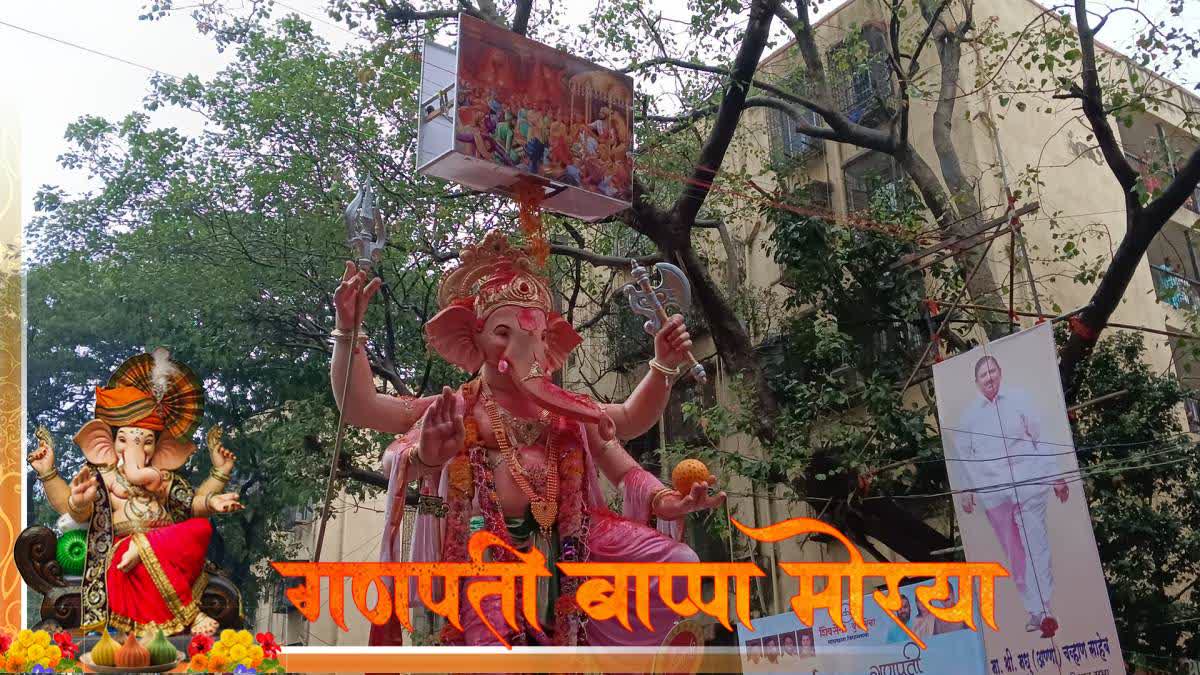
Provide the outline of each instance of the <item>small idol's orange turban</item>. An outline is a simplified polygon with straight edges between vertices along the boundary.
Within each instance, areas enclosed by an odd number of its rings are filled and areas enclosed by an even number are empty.
[[[115,428],[124,427],[136,427],[159,432],[165,429],[164,421],[158,413],[157,402],[153,396],[135,387],[127,386],[119,386],[108,388],[96,387],[96,418]]]

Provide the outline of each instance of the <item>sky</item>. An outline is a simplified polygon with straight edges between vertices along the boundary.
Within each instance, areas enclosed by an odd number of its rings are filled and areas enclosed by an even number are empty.
[[[6,67],[0,70],[0,85],[8,100],[0,104],[15,106],[20,120],[22,152],[22,221],[27,221],[33,213],[33,196],[42,184],[62,185],[72,192],[89,185],[86,177],[58,166],[57,157],[67,148],[63,135],[68,124],[86,113],[116,119],[141,108],[152,68],[176,76],[195,74],[203,78],[211,77],[230,61],[231,53],[218,53],[211,38],[198,32],[187,12],[179,12],[158,21],[138,21],[145,0],[49,0],[7,0],[0,8],[0,58]],[[300,13],[313,21],[315,31],[337,48],[355,38],[323,14],[324,0],[276,0],[276,13]],[[152,114],[152,123],[194,133],[202,127],[203,120],[193,113],[166,108]],[[1123,25],[1133,19],[1128,13],[1117,15],[1102,35],[1117,47],[1135,31]],[[669,18],[687,19],[686,0],[653,3]],[[589,2],[568,4],[571,23],[581,23],[595,6]],[[1165,12],[1166,0],[1137,0],[1151,15]],[[1193,25],[1200,26],[1200,2],[1189,2],[1187,12]],[[1183,78],[1193,85],[1200,77],[1200,67],[1192,67]],[[63,43],[69,42],[131,63],[121,62]],[[824,12],[843,4],[845,0],[823,3]]]

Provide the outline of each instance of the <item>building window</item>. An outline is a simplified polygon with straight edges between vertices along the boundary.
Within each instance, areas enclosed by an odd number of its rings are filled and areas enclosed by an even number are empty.
[[[888,43],[884,30],[876,25],[863,26],[860,42],[835,46],[831,51],[828,59],[834,98],[840,110],[853,122],[869,126],[875,126],[885,121],[889,116],[888,103],[893,99],[894,91],[891,70],[887,61]]]
[[[880,208],[892,212],[906,211],[919,205],[915,195],[909,185],[908,179],[893,158],[881,153],[870,151],[856,158],[843,168],[848,212],[853,213],[873,208]]]
[[[797,120],[780,110],[772,108],[770,112],[770,118],[772,149],[772,159],[777,166],[786,168],[804,162],[820,153],[823,149],[823,140],[797,131]],[[800,123],[818,128],[824,125],[821,117],[814,112],[800,107]]]

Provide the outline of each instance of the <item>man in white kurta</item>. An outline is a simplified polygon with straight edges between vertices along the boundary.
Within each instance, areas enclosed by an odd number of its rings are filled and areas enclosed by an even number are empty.
[[[1059,627],[1052,611],[1053,580],[1050,545],[1046,524],[1046,511],[1051,491],[1064,503],[1068,497],[1069,490],[1057,456],[1072,449],[1059,444],[1040,443],[1041,415],[1024,391],[1001,388],[1001,367],[993,356],[984,356],[975,365],[975,383],[979,393],[965,410],[953,434],[956,457],[950,461],[963,511],[972,515],[978,506],[982,508],[1008,560],[1008,567],[1029,617],[1026,629],[1050,638]]]

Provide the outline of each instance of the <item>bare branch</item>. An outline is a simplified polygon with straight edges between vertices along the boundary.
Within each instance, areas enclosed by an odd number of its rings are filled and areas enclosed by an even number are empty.
[[[598,267],[608,267],[626,269],[630,266],[630,258],[599,254],[589,250],[560,244],[552,243],[549,248],[552,254],[561,255],[579,260]],[[649,255],[636,258],[639,264],[645,265],[661,261],[662,257],[658,255]]]
[[[522,35],[526,35],[532,7],[533,0],[517,0],[516,5],[516,9],[512,24],[511,30],[516,33]]]
[[[730,69],[722,67],[688,61],[670,57],[657,57],[642,62],[636,63],[621,69],[620,72],[634,72],[660,65],[667,65],[720,75],[727,77],[733,77]],[[831,111],[829,107],[806,97],[801,96],[759,79],[752,79],[748,78],[754,86],[790,102],[803,106],[823,115]]]
[[[1125,192],[1127,207],[1136,211],[1141,209],[1134,190],[1139,176],[1124,155],[1105,113],[1096,60],[1094,33],[1090,28],[1086,0],[1075,0],[1075,12],[1082,57],[1082,86],[1072,90],[1081,98],[1083,111],[1088,120],[1107,163]]]
[[[716,177],[740,120],[749,89],[768,39],[775,8],[781,0],[759,0],[751,4],[750,15],[741,45],[735,58],[728,87],[708,136],[700,151],[692,177],[672,210],[685,230],[689,228],[710,191],[712,182]]]

